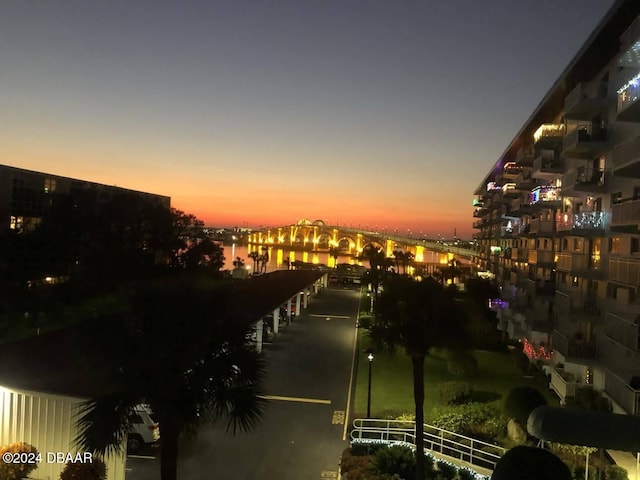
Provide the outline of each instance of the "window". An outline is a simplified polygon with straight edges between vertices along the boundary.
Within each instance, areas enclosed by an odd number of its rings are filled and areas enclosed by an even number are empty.
[[[612,205],[618,203],[622,198],[622,192],[615,192],[617,193],[612,193],[611,197],[611,201]]]
[[[639,253],[640,251],[640,237],[632,237],[631,240],[631,244],[630,253],[632,254]]]
[[[609,252],[615,254],[616,254],[620,253],[619,248],[620,250],[620,237],[613,237],[609,239]]]

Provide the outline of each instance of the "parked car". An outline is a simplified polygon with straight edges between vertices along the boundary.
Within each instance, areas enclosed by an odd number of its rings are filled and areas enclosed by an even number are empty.
[[[160,439],[159,425],[154,418],[153,413],[149,407],[145,405],[140,405],[136,407],[135,411],[130,417],[130,430],[127,437],[127,452],[135,454],[141,450],[145,445],[157,443]]]

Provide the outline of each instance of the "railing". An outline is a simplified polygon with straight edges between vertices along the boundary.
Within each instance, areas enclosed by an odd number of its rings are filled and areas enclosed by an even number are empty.
[[[640,161],[640,137],[636,137],[621,144],[614,148],[612,161],[614,168],[624,167],[628,165],[636,163]]]
[[[573,189],[591,190],[598,186],[602,190],[605,186],[605,179],[604,172],[594,169],[578,172],[578,170],[574,170],[565,174],[562,180],[563,191],[567,191]]]
[[[454,458],[472,465],[494,471],[496,465],[506,450],[502,447],[449,431],[440,428],[425,424],[423,437],[425,449],[443,455]],[[415,422],[375,419],[354,419],[350,437],[352,442],[379,442],[393,444],[406,444],[415,445]]]
[[[553,220],[542,220],[538,218],[530,220],[530,233],[549,233],[547,234],[553,233],[554,229],[554,224]]]
[[[617,113],[619,114],[631,105],[635,103],[640,97],[640,75],[636,75],[625,84],[622,88],[618,90]]]
[[[605,228],[606,220],[606,216],[605,212],[590,212],[582,212],[574,214],[564,213],[558,213],[556,219],[556,227],[558,231],[581,230],[601,230]]]
[[[612,209],[611,225],[622,225],[624,224],[640,222],[640,199],[638,200],[628,200],[613,204]]]
[[[566,357],[571,358],[594,358],[596,353],[596,348],[594,343],[583,340],[570,339],[564,334],[557,330],[553,330],[552,339],[553,348]]]
[[[640,284],[640,261],[635,259],[615,258],[610,258],[609,263],[609,279],[613,281],[639,286]]]
[[[580,83],[565,97],[564,108],[565,112],[569,111],[583,102],[596,99],[606,99],[608,92],[608,81],[600,81],[597,87],[596,95],[589,95],[585,83]]]
[[[637,316],[626,319],[614,313],[608,312],[605,318],[605,322],[604,326],[605,330],[605,334],[617,342],[634,351],[638,351],[640,344],[640,335],[639,326],[636,322],[640,321],[640,317]]]
[[[563,142],[564,149],[578,144],[596,142],[606,142],[608,138],[607,130],[602,128],[595,128],[590,123],[585,125],[579,125],[567,133]]]
[[[551,371],[550,387],[554,390],[563,401],[568,397],[575,397],[577,389],[586,388],[593,388],[592,385],[576,382],[564,377],[569,375],[562,370],[554,367]]]
[[[577,253],[559,252],[557,255],[557,270],[572,272],[586,272],[589,268],[589,255]]]
[[[629,414],[636,415],[640,414],[640,391],[632,388],[626,381],[609,369],[605,367],[605,391]]]
[[[533,136],[534,136],[534,142],[538,142],[541,140],[548,138],[556,138],[564,136],[565,124],[542,124],[536,131]]]
[[[554,263],[554,255],[552,251],[546,250],[529,250],[529,257],[528,262],[534,264],[550,264]]]
[[[557,311],[568,313],[598,313],[596,296],[592,294],[566,293],[556,289],[554,304]]]

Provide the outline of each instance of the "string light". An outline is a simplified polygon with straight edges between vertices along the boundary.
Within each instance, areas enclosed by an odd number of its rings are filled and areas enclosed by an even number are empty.
[[[537,346],[533,345],[528,339],[524,338],[522,341],[523,345],[523,351],[530,359],[537,360],[551,360],[553,352],[551,349],[547,349],[546,345],[541,345]]]

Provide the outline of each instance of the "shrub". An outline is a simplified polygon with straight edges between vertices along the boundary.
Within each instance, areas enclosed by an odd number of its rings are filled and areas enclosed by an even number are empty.
[[[76,463],[69,461],[66,464],[60,475],[60,480],[106,480],[106,466],[104,462],[98,458],[94,457],[91,463]]]
[[[366,479],[371,468],[370,465],[370,457],[367,455],[354,455],[351,449],[347,448],[343,452],[341,459],[340,466],[341,473],[346,475],[349,479],[354,480]]]
[[[450,463],[443,460],[436,461],[438,471],[440,475],[439,476],[446,480],[453,480],[456,476],[458,471],[457,467]]]
[[[528,356],[524,353],[521,348],[514,348],[510,353],[513,363],[521,372],[525,375],[529,373],[530,366],[531,364]]]
[[[378,450],[374,456],[373,460],[373,464],[378,471],[383,474],[397,474],[402,478],[408,479],[415,477],[415,457],[411,449],[405,446],[392,446]]]
[[[608,465],[605,470],[605,476],[606,480],[628,480],[628,473],[626,469],[618,465]]]
[[[29,476],[30,473],[37,468],[38,462],[36,461],[28,463],[7,463],[4,461],[0,461],[0,480],[15,480],[24,478]],[[27,454],[34,457],[34,461],[39,454],[36,448],[29,444],[22,442],[17,442],[0,448],[0,457],[7,452],[14,454]]]
[[[448,356],[447,368],[449,373],[457,377],[472,377],[476,376],[478,369],[478,363],[475,357],[472,353],[463,351],[454,351]]]
[[[516,387],[510,390],[505,399],[504,406],[504,412],[507,417],[513,419],[522,425],[526,425],[529,414],[536,408],[547,404],[545,397],[535,388],[523,386],[524,387]]]
[[[355,456],[372,455],[382,448],[386,448],[388,446],[383,443],[374,443],[358,442],[354,442],[351,446],[351,448],[344,451],[349,453],[350,455]]]
[[[532,480],[536,479],[572,480],[570,468],[550,451],[539,448],[526,446],[518,446],[507,451],[497,464],[495,469],[491,477],[492,480]]]
[[[361,315],[358,319],[358,323],[359,327],[364,329],[368,329],[371,327],[372,323],[372,317],[369,315]]]
[[[475,480],[476,478],[476,472],[473,471],[464,467],[458,470],[458,476],[459,480]]]
[[[438,391],[440,402],[445,405],[456,405],[468,402],[471,399],[472,389],[471,385],[465,382],[460,382],[452,381],[443,383],[438,387]]]

